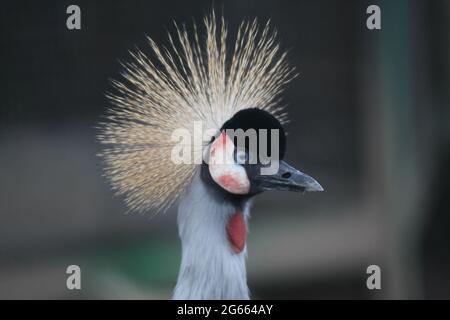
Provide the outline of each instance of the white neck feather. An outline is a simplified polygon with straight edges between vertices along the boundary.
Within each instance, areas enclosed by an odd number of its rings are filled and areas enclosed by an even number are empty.
[[[237,254],[232,251],[227,237],[226,226],[229,219],[236,211],[235,207],[228,203],[220,203],[210,196],[203,182],[196,176],[189,190],[180,203],[178,211],[178,220],[179,234],[182,244],[182,259],[177,284],[173,295],[173,299],[250,299],[247,285],[245,261],[246,257],[246,248],[241,252]],[[243,212],[247,222],[249,209],[247,205]]]

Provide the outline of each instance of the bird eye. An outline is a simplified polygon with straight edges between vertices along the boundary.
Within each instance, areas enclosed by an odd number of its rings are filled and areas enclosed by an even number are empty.
[[[242,150],[238,150],[236,153],[236,161],[238,164],[242,164],[246,163],[247,159],[247,154],[246,152]]]

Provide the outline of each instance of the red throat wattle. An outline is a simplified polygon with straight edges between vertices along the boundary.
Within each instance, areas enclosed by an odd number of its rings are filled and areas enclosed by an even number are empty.
[[[228,237],[232,250],[237,254],[243,251],[246,243],[247,234],[247,230],[246,225],[244,218],[243,213],[238,210],[230,219],[227,224],[226,229]]]

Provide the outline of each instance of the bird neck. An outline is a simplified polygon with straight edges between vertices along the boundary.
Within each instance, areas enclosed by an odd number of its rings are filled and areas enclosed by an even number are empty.
[[[221,201],[212,195],[209,189],[198,176],[193,181],[189,190],[180,203],[178,211],[178,225],[182,246],[182,259],[178,279],[173,298],[178,299],[249,299],[249,295],[246,277],[246,268],[245,264],[246,254],[245,242],[246,238],[249,206],[245,204],[243,208],[239,208],[228,201]]]

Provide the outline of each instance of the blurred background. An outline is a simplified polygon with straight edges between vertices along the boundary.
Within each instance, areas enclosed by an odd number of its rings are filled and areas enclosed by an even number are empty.
[[[301,75],[287,87],[284,97],[290,115],[287,160],[319,180],[327,192],[303,196],[289,193],[266,194],[257,198],[250,225],[248,267],[249,285],[255,298],[286,299],[332,298],[349,299],[450,299],[450,89],[450,1],[335,1],[215,0],[214,7],[223,10],[232,32],[243,18],[271,19],[279,32],[279,40]],[[110,87],[109,78],[119,78],[121,61],[129,59],[128,50],[138,47],[149,53],[145,34],[159,43],[167,43],[166,30],[173,31],[172,21],[191,23],[194,18],[198,23],[214,4],[210,1],[53,1],[45,3],[19,0],[1,4],[0,17],[1,98],[0,107],[0,298],[169,299],[176,281],[181,251],[177,233],[175,208],[153,218],[151,214],[126,214],[123,199],[115,197],[102,174],[94,128],[108,105],[104,94]],[[73,264],[80,265],[82,274],[82,291],[66,289],[66,267]],[[70,31],[66,27],[66,7],[75,3],[81,7],[81,30]],[[373,3],[381,7],[381,30],[368,30],[366,8]],[[368,290],[366,268],[373,263],[381,267],[381,290]]]

